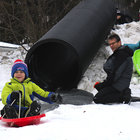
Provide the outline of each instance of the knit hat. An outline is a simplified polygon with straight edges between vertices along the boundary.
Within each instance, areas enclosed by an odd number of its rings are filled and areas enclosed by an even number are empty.
[[[22,60],[18,59],[16,61],[15,59],[13,66],[12,67],[11,76],[14,77],[14,73],[19,70],[23,71],[25,73],[26,79],[28,76],[28,70],[27,66]]]

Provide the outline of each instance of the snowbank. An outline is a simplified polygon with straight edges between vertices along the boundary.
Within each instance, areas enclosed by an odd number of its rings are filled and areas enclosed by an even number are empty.
[[[140,127],[139,123],[140,109],[140,102],[136,102],[129,105],[125,104],[118,104],[108,105],[94,104],[78,106],[74,105],[61,105],[53,111],[46,112],[46,117],[42,119],[41,124],[39,125],[34,125],[18,128],[10,128],[6,126],[0,121],[0,135],[1,139],[12,140],[23,140],[27,139],[40,140],[97,140],[140,140],[139,135]],[[110,53],[110,49],[103,46],[99,51],[91,64],[84,75],[83,79],[81,81],[78,86],[78,88],[90,91],[95,95],[97,91],[93,88],[94,82],[103,80],[106,76],[102,68],[103,64]],[[15,59],[19,58],[23,59],[26,53],[22,50],[17,49],[16,51],[12,51],[7,53],[0,54],[0,93],[5,83],[5,82],[9,81],[10,77],[11,65]],[[135,43],[140,40],[140,22],[133,22],[131,23],[117,26],[117,30],[111,31],[117,33],[121,36],[123,43]],[[131,87],[133,95],[140,96],[140,86],[138,82],[138,75],[134,73],[134,79],[131,83]],[[0,109],[3,107],[2,102],[0,102]]]

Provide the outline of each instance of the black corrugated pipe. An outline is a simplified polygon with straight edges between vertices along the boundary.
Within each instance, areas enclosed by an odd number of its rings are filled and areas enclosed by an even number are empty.
[[[66,89],[70,89],[76,87],[82,76],[86,70],[93,59],[94,56],[107,36],[114,23],[116,16],[116,9],[112,1],[113,0],[84,0],[75,7],[59,22],[50,30],[42,37],[38,40],[28,52],[26,56],[25,61],[27,63],[29,70],[29,74],[33,81],[37,84],[44,89],[55,91],[57,88]]]

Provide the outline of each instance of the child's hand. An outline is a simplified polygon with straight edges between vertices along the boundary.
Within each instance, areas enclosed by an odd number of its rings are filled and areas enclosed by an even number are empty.
[[[13,91],[11,94],[10,98],[12,102],[15,100],[15,102],[19,101],[20,94],[22,97],[22,91],[18,90],[20,91]]]
[[[54,94],[51,94],[50,99],[52,102],[61,103],[62,103],[62,96],[61,98],[60,94],[56,93],[52,93]]]

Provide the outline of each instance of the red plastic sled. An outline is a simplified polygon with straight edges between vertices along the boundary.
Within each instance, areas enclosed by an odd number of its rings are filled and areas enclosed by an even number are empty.
[[[1,117],[0,118],[1,121],[5,122],[10,126],[16,126],[20,127],[28,125],[37,124],[41,123],[40,122],[40,119],[43,117],[45,117],[45,114],[41,114],[41,115],[34,116],[22,118],[10,119],[8,119]]]

